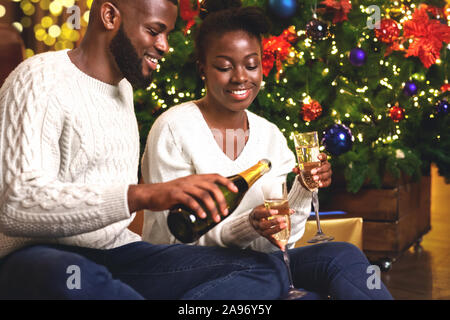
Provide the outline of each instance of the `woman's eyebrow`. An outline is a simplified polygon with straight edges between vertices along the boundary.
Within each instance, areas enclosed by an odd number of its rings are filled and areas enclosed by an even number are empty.
[[[216,58],[232,59],[231,57],[224,55],[217,55]],[[248,58],[255,55],[258,56],[258,53],[254,52],[256,53],[251,53],[245,56],[244,58]]]

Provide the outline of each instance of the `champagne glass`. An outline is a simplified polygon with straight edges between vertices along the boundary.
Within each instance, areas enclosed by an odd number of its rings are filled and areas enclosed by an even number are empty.
[[[315,236],[307,242],[310,243],[314,243],[330,241],[334,240],[334,237],[325,235],[322,230],[320,224],[318,190],[319,184],[313,178],[311,171],[315,168],[319,167],[321,163],[318,158],[319,152],[320,154],[319,147],[318,135],[316,131],[311,132],[301,133],[295,133],[294,138],[296,151],[299,164],[300,174],[303,184],[308,190],[312,191],[312,202],[314,209],[317,227],[317,232]]]
[[[286,297],[283,298],[286,300],[292,300],[300,298],[306,295],[306,291],[295,288],[293,284],[290,262],[287,246],[291,230],[291,223],[289,211],[290,210],[288,202],[286,180],[274,180],[262,186],[265,207],[270,210],[271,209],[278,210],[278,215],[269,217],[268,220],[273,219],[277,216],[284,216],[287,226],[287,227],[272,236],[281,243],[281,249],[283,253],[283,258],[287,268],[290,283],[288,292]]]

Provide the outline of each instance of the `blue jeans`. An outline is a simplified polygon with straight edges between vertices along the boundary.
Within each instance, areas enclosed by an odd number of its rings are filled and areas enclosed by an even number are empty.
[[[285,266],[280,252],[269,255],[246,250],[180,245],[154,245],[144,242],[137,242],[109,250],[102,250],[56,245],[41,245],[24,248],[0,260],[0,299],[212,299],[277,299],[286,293],[288,284]],[[302,299],[320,299],[330,295],[335,299],[393,299],[383,284],[380,289],[369,290],[367,286],[368,275],[366,271],[369,263],[363,253],[353,245],[337,242],[320,244],[289,250],[295,286],[303,288],[310,292]]]
[[[358,300],[389,300],[393,299],[390,293],[380,279],[377,285],[370,289],[367,283],[371,281],[372,272],[367,273],[370,264],[363,252],[354,245],[344,242],[327,242],[293,249],[289,250],[290,259],[294,285],[296,287],[311,291],[323,297],[329,296],[333,299]],[[279,259],[283,259],[281,252],[274,253]]]
[[[135,242],[115,249],[103,250],[57,245],[40,245],[24,248],[13,253],[0,260],[0,299],[212,299],[237,299],[241,300],[254,299],[277,299],[287,291],[287,278],[284,264],[274,256],[251,251],[213,247],[204,247],[184,245],[154,245],[144,242]]]

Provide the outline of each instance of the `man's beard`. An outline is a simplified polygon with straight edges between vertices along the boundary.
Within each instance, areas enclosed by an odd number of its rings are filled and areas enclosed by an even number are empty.
[[[134,89],[145,89],[151,82],[152,78],[152,74],[146,77],[142,74],[143,58],[140,59],[135,48],[132,44],[130,39],[125,33],[123,29],[123,25],[121,25],[116,36],[112,40],[109,47],[115,61],[124,77],[130,82]]]

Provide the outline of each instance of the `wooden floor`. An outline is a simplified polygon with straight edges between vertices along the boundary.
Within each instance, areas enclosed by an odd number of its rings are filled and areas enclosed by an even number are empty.
[[[388,288],[395,299],[410,300],[450,299],[450,185],[445,183],[444,179],[438,175],[437,170],[434,166],[432,172],[431,209],[431,231],[423,237],[422,245],[420,250],[415,250],[411,248],[401,256],[398,260],[394,262],[391,271],[381,273],[383,281]]]

